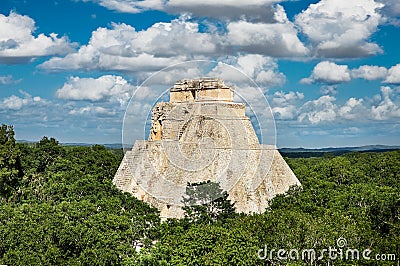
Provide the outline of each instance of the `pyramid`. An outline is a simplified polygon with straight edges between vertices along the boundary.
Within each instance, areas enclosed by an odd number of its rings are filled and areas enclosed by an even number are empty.
[[[267,208],[270,200],[277,195],[284,193],[293,185],[301,186],[300,183],[275,146],[260,144],[249,117],[245,113],[246,104],[234,102],[234,88],[226,85],[221,78],[200,78],[198,79],[188,79],[177,81],[170,90],[170,102],[158,102],[153,108],[151,121],[152,126],[147,140],[136,141],[133,147],[126,152],[115,176],[113,182],[120,190],[127,192],[159,209],[162,219],[183,217],[182,202],[187,183],[195,183],[209,180],[220,184],[221,188],[229,194],[229,199],[234,202],[237,212],[250,213],[261,213]]]

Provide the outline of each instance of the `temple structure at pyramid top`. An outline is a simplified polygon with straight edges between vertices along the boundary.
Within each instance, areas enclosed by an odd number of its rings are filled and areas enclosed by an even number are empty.
[[[234,88],[225,85],[222,79],[218,78],[200,78],[202,79],[186,80],[188,79],[177,81],[174,85],[170,90],[170,102],[176,103],[200,101],[216,101],[233,102],[234,92]]]
[[[301,186],[299,181],[284,160],[275,146],[260,144],[249,118],[245,113],[246,104],[234,102],[234,88],[226,85],[222,79],[216,78],[197,78],[177,81],[170,90],[170,102],[157,102],[153,108],[151,121],[152,125],[147,140],[136,141],[131,150],[127,151],[115,176],[113,182],[120,189],[127,192],[159,209],[162,218],[179,218],[183,216],[182,203],[187,183],[195,183],[209,180],[220,184],[221,188],[228,192],[230,200],[234,202],[238,212],[251,213],[260,213],[266,209],[270,200],[278,194],[284,193],[293,185]]]

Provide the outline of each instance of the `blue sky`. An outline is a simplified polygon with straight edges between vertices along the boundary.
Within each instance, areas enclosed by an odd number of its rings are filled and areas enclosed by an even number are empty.
[[[396,0],[327,0],[315,1],[257,0],[251,1],[133,0],[2,0],[0,4],[0,122],[14,125],[17,139],[38,140],[44,136],[52,136],[63,142],[120,143],[124,114],[133,92],[144,80],[163,68],[190,60],[209,60],[231,64],[256,81],[268,101],[276,123],[277,143],[279,147],[331,147],[376,144],[399,145],[400,135],[400,23],[400,3]],[[134,113],[137,118],[147,116],[141,113],[157,96],[157,86],[170,86],[175,77],[193,77],[201,73],[188,67],[178,74],[176,68],[136,91]],[[220,73],[226,80],[233,77],[219,71],[216,64],[212,73]],[[238,80],[236,86],[244,86]],[[143,139],[143,134],[134,137]]]

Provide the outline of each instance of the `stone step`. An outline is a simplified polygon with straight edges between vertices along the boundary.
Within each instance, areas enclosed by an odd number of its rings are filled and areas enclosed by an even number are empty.
[[[141,144],[141,142],[137,143],[135,143],[135,144],[131,151],[127,151],[124,157],[122,164],[118,170],[116,175],[114,179],[114,184],[115,184],[117,188],[119,188],[123,190],[129,185],[132,180],[132,176],[131,176],[139,166],[142,160],[141,159],[144,153],[143,152],[144,148]],[[126,170],[132,174],[124,174]]]

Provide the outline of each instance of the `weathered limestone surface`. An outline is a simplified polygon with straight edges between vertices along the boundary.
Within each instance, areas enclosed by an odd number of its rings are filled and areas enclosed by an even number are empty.
[[[249,118],[245,114],[245,105],[233,102],[233,89],[225,85],[221,79],[202,78],[202,79],[178,81],[170,91],[170,102],[158,102],[153,109],[152,118],[152,127],[148,141],[137,141],[131,150],[126,153],[113,181],[118,188],[129,193],[159,209],[163,218],[182,217],[181,203],[187,182],[199,182],[209,180],[220,183],[221,187],[228,192],[238,211],[247,213],[256,212],[263,212],[268,205],[268,201],[277,195],[285,192],[293,185],[300,185],[299,181],[284,160],[274,145],[260,145]]]
[[[233,89],[227,86],[223,83],[222,79],[214,78],[201,78],[203,79],[186,80],[182,80],[175,83],[173,88],[170,89],[170,102],[178,103],[183,102],[206,101],[233,101],[234,92]]]

